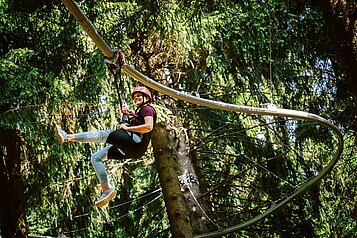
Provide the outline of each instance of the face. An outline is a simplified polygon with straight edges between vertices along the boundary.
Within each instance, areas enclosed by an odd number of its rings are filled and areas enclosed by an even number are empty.
[[[148,97],[144,97],[142,93],[135,93],[133,96],[133,102],[136,107],[140,106],[142,103],[147,102],[148,99],[146,98]]]

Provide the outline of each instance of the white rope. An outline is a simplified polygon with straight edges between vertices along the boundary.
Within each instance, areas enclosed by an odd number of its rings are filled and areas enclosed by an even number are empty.
[[[206,218],[213,224],[217,227],[220,228],[220,226],[209,217],[206,213],[202,207],[193,193],[191,189],[190,184],[187,184],[191,195],[195,201],[195,202],[198,206]]]
[[[230,227],[223,230],[208,233],[195,236],[195,238],[212,237],[221,236],[243,228],[257,222],[280,208],[308,190],[330,172],[339,159],[343,151],[343,136],[339,128],[334,125],[329,121],[315,114],[294,110],[274,108],[261,108],[237,105],[216,101],[196,97],[183,92],[178,91],[165,86],[153,80],[137,71],[132,67],[126,64],[122,66],[123,71],[127,73],[135,79],[147,86],[168,96],[191,103],[211,108],[227,111],[239,112],[254,115],[262,115],[273,116],[288,117],[316,122],[329,128],[333,131],[338,138],[338,146],[336,152],[331,160],[314,178],[307,182],[293,193],[293,194],[274,206],[262,213],[242,223]],[[115,55],[113,50],[106,43],[96,31],[93,25],[83,13],[76,3],[72,0],[62,0],[70,11],[106,57],[112,59]]]

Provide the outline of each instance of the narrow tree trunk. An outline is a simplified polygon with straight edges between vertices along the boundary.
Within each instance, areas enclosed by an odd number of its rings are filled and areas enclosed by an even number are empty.
[[[153,149],[157,170],[159,174],[161,186],[162,186],[166,207],[171,228],[171,233],[174,238],[188,238],[193,237],[188,213],[184,198],[181,192],[177,174],[178,166],[176,159],[176,157],[173,152],[173,148],[170,146],[169,135],[164,125],[157,123],[154,130],[152,141]]]
[[[0,220],[1,236],[5,238],[20,237],[27,237],[28,228],[26,224],[24,190],[24,185],[22,179],[22,175],[20,153],[20,147],[19,138],[15,130],[5,129],[7,130],[0,129],[0,188],[1,192],[0,201]]]
[[[184,195],[189,211],[192,229],[194,234],[200,234],[209,232],[209,228],[210,220],[206,212],[207,209],[205,203],[202,198],[199,186],[199,181],[197,176],[192,162],[190,158],[190,144],[187,131],[186,129],[177,125],[175,132],[171,135],[173,136],[172,141],[177,141],[175,148],[174,148],[177,152],[177,159],[179,164],[180,174],[181,189]]]
[[[198,150],[191,150],[190,153],[190,158],[193,165],[193,167],[198,178],[198,180],[199,190],[201,194],[201,198],[205,208],[206,208],[206,211],[214,211],[213,205],[211,200],[210,199],[209,195],[207,195],[208,191],[208,184],[207,182],[205,173],[202,167],[201,160],[197,151]],[[216,224],[211,224],[211,226],[213,225],[215,230],[219,226]]]

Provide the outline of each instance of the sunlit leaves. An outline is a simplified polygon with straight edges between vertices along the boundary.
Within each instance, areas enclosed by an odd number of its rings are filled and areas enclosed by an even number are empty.
[[[94,210],[93,203],[99,191],[89,160],[90,154],[99,149],[101,145],[58,145],[53,135],[53,124],[58,123],[69,132],[111,128],[117,127],[117,96],[100,52],[60,1],[39,1],[29,7],[22,1],[0,1],[1,58],[0,62],[1,98],[0,126],[20,129],[23,140],[23,161],[30,230],[42,234],[57,235],[63,231],[70,236],[99,236],[104,232],[123,237],[153,235],[169,227],[160,196],[156,194],[143,201],[133,201],[119,208],[104,212]],[[123,50],[128,61],[145,74],[173,88],[205,98],[234,104],[265,107],[274,104],[279,107],[308,111],[337,120],[345,117],[341,110],[353,103],[353,99],[340,100],[336,97],[337,85],[321,14],[310,6],[295,12],[293,7],[280,1],[130,1],[79,1],[80,6],[109,45]],[[222,223],[236,221],[271,205],[270,197],[278,199],[278,194],[291,191],[292,187],[315,173],[323,167],[335,144],[330,132],[318,126],[305,123],[250,116],[198,107],[181,102],[174,102],[159,93],[153,92],[158,104],[164,103],[179,112],[190,131],[193,149],[198,151],[210,186],[214,186],[215,204],[227,206],[227,211],[248,212],[231,219],[221,212]],[[292,226],[302,220],[316,224],[315,235],[330,236],[336,229],[347,235],[356,232],[350,217],[355,213],[352,192],[347,187],[353,187],[353,169],[356,163],[354,142],[351,138],[347,143],[350,147],[346,162],[341,162],[339,170],[318,189],[326,198],[312,194],[306,199],[293,204],[276,217],[285,217],[284,224],[297,234],[301,230]],[[114,182],[122,196],[114,202],[120,205],[157,186],[158,179],[151,156],[131,165],[116,161],[108,162],[110,170],[117,177]],[[320,214],[312,216],[309,209],[314,208],[314,202],[308,198],[321,199]],[[159,120],[169,120],[168,111],[159,106]],[[124,77],[126,90],[137,83],[129,77]],[[226,178],[240,173],[245,175],[222,185]],[[261,207],[250,201],[258,197],[263,201]],[[236,194],[243,194],[247,199],[235,199]],[[262,168],[272,169],[273,175]],[[280,231],[272,231],[276,237]]]

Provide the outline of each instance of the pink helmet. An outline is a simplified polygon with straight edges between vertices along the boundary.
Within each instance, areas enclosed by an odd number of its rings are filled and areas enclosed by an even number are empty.
[[[138,86],[140,87],[135,87],[131,94],[132,99],[134,94],[139,92],[144,94],[145,95],[149,97],[149,103],[153,102],[152,101],[152,97],[151,93],[147,88],[143,86]]]

